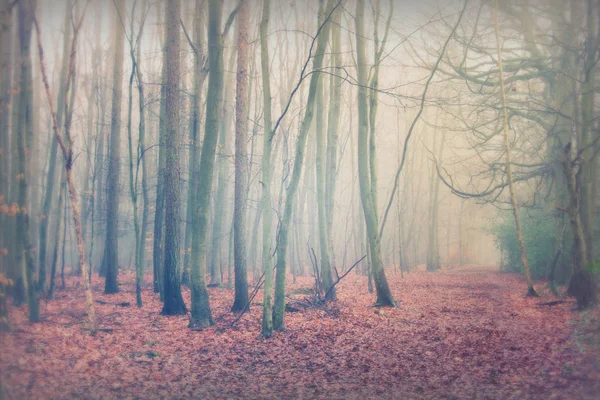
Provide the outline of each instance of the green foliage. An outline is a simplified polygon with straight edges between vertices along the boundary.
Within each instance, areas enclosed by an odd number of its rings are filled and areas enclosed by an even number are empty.
[[[521,211],[520,215],[525,245],[533,279],[544,279],[548,277],[548,273],[556,254],[557,230],[555,224],[555,217],[545,210]],[[495,238],[496,245],[503,253],[506,258],[506,263],[509,271],[523,273],[520,248],[511,211],[501,213],[501,218],[491,227],[490,232]],[[570,257],[570,240],[565,240],[571,236],[566,229],[563,236],[563,251],[557,262],[555,273],[555,279],[564,283],[567,277],[563,267],[569,263]]]
[[[585,268],[593,275],[598,275],[600,272],[600,260],[595,260],[585,265]]]

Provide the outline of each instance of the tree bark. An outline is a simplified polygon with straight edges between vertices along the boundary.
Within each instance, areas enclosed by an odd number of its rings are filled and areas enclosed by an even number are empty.
[[[262,212],[262,257],[264,268],[264,291],[262,325],[262,336],[268,338],[272,336],[273,326],[272,312],[273,308],[273,274],[271,248],[271,225],[272,215],[270,190],[271,184],[271,161],[272,139],[271,100],[270,73],[270,64],[268,42],[268,31],[270,16],[270,0],[263,0],[263,8],[260,29],[261,62],[262,74],[263,96],[264,111],[263,115],[264,127],[263,136],[262,175],[262,180],[261,184],[262,188],[261,206]]]
[[[120,145],[122,84],[124,45],[124,28],[121,24],[119,17],[125,15],[125,2],[116,2],[115,6],[117,7],[114,24],[115,40],[114,44],[115,48],[114,56],[111,116],[110,149],[110,162],[108,168],[107,220],[105,246],[103,263],[105,264],[106,274],[104,294],[118,293],[118,271],[119,267],[118,248],[119,189],[120,163],[121,146]]]
[[[39,269],[38,290],[43,291],[45,287],[46,277],[46,269],[47,247],[48,243],[47,234],[52,206],[53,200],[55,196],[54,189],[55,182],[58,177],[56,171],[56,162],[58,151],[58,141],[52,136],[48,171],[48,175],[42,210],[42,216],[39,227]],[[62,126],[64,113],[65,95],[66,80],[69,57],[69,51],[71,39],[71,3],[67,2],[65,9],[65,16],[64,23],[65,29],[63,43],[63,56],[60,74],[59,90],[57,102],[57,115],[59,126]]]
[[[571,250],[572,252],[573,274],[569,283],[568,294],[575,297],[577,301],[579,309],[586,309],[596,304],[598,300],[598,291],[594,276],[586,267],[588,263],[585,235],[581,215],[582,215],[581,204],[582,169],[580,165],[582,161],[580,155],[572,161],[571,152],[571,143],[566,145],[561,158],[561,162],[566,179],[567,189],[569,197],[569,203],[566,209],[569,219],[571,227],[573,241]]]
[[[365,219],[371,263],[371,271],[377,295],[376,306],[397,306],[389,288],[382,263],[380,237],[375,206],[373,202],[374,198],[372,191],[371,172],[368,156],[369,137],[367,113],[366,72],[367,66],[365,52],[364,23],[364,0],[358,0],[356,11],[356,35],[358,78],[358,116],[359,120],[358,131],[358,162],[360,195]]]
[[[248,177],[248,156],[247,152],[248,140],[248,126],[247,122],[248,106],[249,66],[250,45],[249,40],[249,2],[245,1],[241,4],[237,17],[238,25],[237,48],[236,98],[235,175],[234,202],[234,213],[233,217],[234,231],[234,257],[235,291],[234,303],[230,311],[249,311],[248,296],[246,234],[246,208]]]
[[[166,105],[166,128],[165,143],[166,149],[165,190],[165,235],[164,268],[164,305],[161,313],[165,315],[175,315],[186,314],[187,310],[181,294],[180,275],[178,271],[180,252],[180,232],[179,228],[180,210],[180,188],[179,135],[178,131],[179,115],[180,35],[179,24],[181,4],[180,0],[169,0],[167,4],[167,39],[166,48],[167,56]]]
[[[191,317],[189,326],[193,329],[202,329],[214,325],[205,281],[206,267],[206,237],[208,221],[208,210],[212,185],[215,156],[218,134],[220,106],[223,100],[223,39],[221,35],[222,2],[218,0],[209,0],[208,36],[209,50],[209,78],[206,111],[205,132],[201,156],[197,198],[193,214],[194,238],[192,248],[192,268],[191,273],[192,283],[191,287],[192,301]]]
[[[36,6],[36,0],[29,2],[18,2],[18,32],[20,39],[20,54],[21,68],[18,100],[17,104],[18,108],[17,132],[18,162],[17,178],[19,182],[18,201],[19,211],[17,215],[17,235],[22,244],[20,249],[23,253],[18,255],[18,259],[24,258],[27,287],[27,296],[30,322],[39,322],[39,302],[35,276],[36,274],[35,267],[34,250],[30,235],[30,220],[28,206],[28,183],[32,178],[28,160],[34,139],[33,124],[33,91],[31,57],[30,45],[32,33],[33,17]]]
[[[277,236],[278,240],[277,252],[275,294],[273,313],[273,329],[278,330],[284,330],[286,271],[289,227],[303,164],[305,148],[309,129],[313,118],[316,93],[320,76],[319,72],[311,75],[308,98],[305,112],[297,142],[295,158],[291,180],[286,192],[286,198],[283,218],[279,227]],[[334,0],[328,0],[325,13],[326,17],[324,22],[321,26],[318,34],[317,47],[313,61],[313,72],[321,69],[329,34],[329,19],[334,6]]]
[[[527,293],[528,296],[537,296],[531,276],[529,264],[522,231],[514,187],[511,156],[511,148],[509,140],[509,134],[508,115],[506,94],[504,80],[502,54],[498,22],[498,0],[495,0],[494,17],[494,24],[496,40],[498,72],[499,74],[501,96],[502,100],[503,118],[504,144],[506,154],[507,174],[512,210],[521,253],[521,258],[524,268],[527,285],[528,286]]]

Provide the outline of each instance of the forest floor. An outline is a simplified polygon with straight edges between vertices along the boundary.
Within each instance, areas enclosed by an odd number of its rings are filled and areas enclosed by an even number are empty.
[[[374,296],[368,292],[366,278],[351,273],[337,287],[339,301],[324,308],[312,308],[286,313],[286,330],[267,340],[260,338],[262,292],[254,299],[251,311],[230,327],[237,316],[229,312],[234,291],[222,288],[209,288],[211,304],[217,326],[203,331],[190,331],[187,316],[167,317],[160,315],[161,303],[147,282],[141,310],[136,307],[133,274],[123,274],[120,294],[102,295],[102,280],[93,278],[94,299],[112,303],[129,302],[131,306],[95,303],[100,326],[108,329],[91,336],[84,326],[83,292],[75,278],[69,278],[66,289],[57,291],[55,300],[41,303],[43,322],[34,324],[27,323],[25,306],[10,309],[13,332],[1,334],[0,367],[0,397],[11,399],[40,398],[239,398],[370,399],[374,398],[587,399],[597,398],[600,388],[600,311],[577,312],[573,301],[550,305],[539,305],[556,299],[538,283],[542,298],[524,298],[525,286],[521,277],[487,268],[469,266],[434,272],[411,272],[402,279],[396,272],[387,275],[400,308],[373,309]],[[311,287],[311,278],[299,278],[288,290]],[[183,295],[189,306],[189,289]]]

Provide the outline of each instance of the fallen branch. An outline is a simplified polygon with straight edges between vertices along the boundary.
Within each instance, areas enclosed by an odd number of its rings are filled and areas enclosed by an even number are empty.
[[[337,281],[333,284],[325,294],[325,299],[327,299],[329,294],[337,284],[355,268],[360,262],[366,258],[366,255],[362,257],[357,261],[340,277],[338,277]]]
[[[264,277],[265,273],[263,271],[263,273],[259,279],[259,281],[254,290],[252,294],[249,298],[244,308],[240,311],[238,316],[230,325],[230,327],[233,327],[235,323],[239,321],[246,311],[250,312],[249,311],[249,306],[256,295],[257,295],[258,291],[264,282]]]
[[[562,300],[555,300],[557,301],[553,301],[541,303],[537,303],[537,306],[553,306],[559,304],[565,303],[568,301]]]
[[[127,307],[131,306],[131,303],[127,302],[108,302],[103,300],[97,299],[96,298],[95,302],[100,304],[109,305],[113,305],[123,307]]]

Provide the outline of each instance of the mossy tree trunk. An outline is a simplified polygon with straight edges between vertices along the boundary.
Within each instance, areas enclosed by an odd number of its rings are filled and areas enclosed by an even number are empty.
[[[18,168],[16,176],[19,182],[18,201],[19,210],[17,214],[17,239],[22,243],[21,252],[18,256],[25,264],[25,272],[27,284],[27,299],[29,310],[29,322],[36,322],[40,320],[38,295],[36,277],[36,268],[34,254],[34,249],[30,235],[30,223],[29,210],[27,209],[29,192],[28,183],[32,178],[28,159],[32,154],[30,150],[34,139],[33,124],[33,90],[31,56],[30,45],[31,41],[33,20],[37,1],[23,2],[18,3],[18,31],[20,47],[19,49],[21,68],[19,87],[20,91],[17,97],[18,119],[14,122],[17,126]]]
[[[320,73],[313,73],[311,77],[306,108],[297,142],[294,165],[291,179],[286,192],[286,198],[283,218],[279,226],[277,235],[278,241],[277,252],[275,292],[273,314],[273,329],[278,330],[284,330],[286,273],[289,227],[297,191],[301,175],[304,158],[304,152],[310,125],[313,119],[316,94],[320,77]],[[325,10],[325,17],[322,25],[320,23],[317,41],[317,48],[313,60],[313,72],[322,69],[324,55],[329,36],[331,14],[334,8],[334,0],[328,0]]]
[[[121,148],[120,144],[121,128],[121,111],[124,41],[124,30],[119,17],[125,15],[125,2],[115,2],[117,9],[115,14],[114,25],[115,38],[114,45],[114,57],[112,91],[110,149],[107,183],[108,184],[105,246],[103,262],[105,265],[106,275],[104,293],[109,294],[119,292],[118,283],[118,231],[120,160]]]
[[[270,16],[270,0],[263,0],[263,4],[262,17],[260,25],[261,65],[262,71],[263,99],[264,111],[263,116],[264,124],[263,139],[262,172],[262,195],[261,199],[262,219],[262,255],[264,270],[264,291],[262,325],[262,336],[268,338],[272,336],[273,326],[272,314],[273,304],[273,277],[271,239],[271,222],[272,218],[271,199],[270,189],[271,185],[271,166],[272,136],[271,103],[270,70],[270,64],[268,42],[268,31]]]
[[[249,41],[249,1],[244,1],[241,5],[237,17],[238,28],[237,43],[236,98],[235,149],[235,176],[233,224],[234,254],[235,294],[231,311],[248,311],[248,291],[246,241],[246,208],[248,177],[248,156],[247,152],[248,140],[248,126],[247,119],[248,109],[249,57],[251,48]]]
[[[166,72],[166,116],[165,147],[166,155],[165,184],[165,236],[164,259],[164,305],[161,313],[167,315],[175,315],[186,314],[187,310],[181,294],[180,275],[178,271],[180,252],[180,231],[179,227],[180,213],[180,175],[179,144],[180,140],[179,129],[179,103],[180,59],[180,24],[179,26],[181,4],[180,0],[169,0],[167,4],[167,34],[166,49],[168,62]]]
[[[378,224],[372,189],[369,149],[368,113],[367,96],[367,64],[365,52],[364,19],[364,0],[358,0],[355,14],[356,28],[356,36],[358,79],[359,86],[358,91],[358,168],[360,193],[366,225],[368,243],[371,263],[371,272],[375,286],[377,297],[376,306],[397,306],[389,288],[382,261],[380,237],[378,230]]]
[[[498,5],[496,0],[493,14],[494,18],[494,24],[496,40],[498,70],[500,85],[500,92],[502,100],[503,120],[504,144],[506,159],[506,167],[511,205],[521,253],[521,258],[524,268],[527,285],[527,296],[538,296],[534,288],[532,279],[523,235],[521,225],[516,198],[512,169],[511,148],[509,140],[509,131],[507,103],[504,79],[502,55],[502,49],[500,41],[500,36],[498,24]]]
[[[46,185],[42,209],[41,213],[42,217],[39,226],[39,268],[38,291],[44,291],[46,280],[46,265],[48,241],[47,233],[48,231],[52,205],[55,195],[54,186],[58,177],[56,171],[56,162],[58,151],[58,143],[56,139],[52,137],[51,144]],[[62,126],[64,113],[65,93],[68,63],[71,38],[71,3],[67,2],[65,9],[63,48],[63,58],[60,73],[57,104],[57,115],[59,126]],[[57,224],[60,217],[59,215],[57,219]],[[56,213],[60,215],[60,210]]]
[[[201,140],[200,142],[201,121],[202,90],[208,71],[205,67],[206,59],[203,48],[205,40],[204,35],[203,0],[196,0],[193,23],[194,27],[194,62],[193,93],[190,127],[189,179],[188,198],[188,205],[186,211],[186,228],[185,245],[184,268],[182,279],[183,284],[189,285],[190,281],[191,260],[191,253],[193,234],[192,216],[197,192],[198,183]]]
[[[193,212],[194,238],[192,248],[191,292],[192,296],[192,304],[191,317],[189,326],[193,329],[202,329],[214,325],[210,307],[208,293],[206,286],[206,261],[208,217],[208,211],[212,186],[215,157],[218,135],[220,106],[223,100],[223,39],[221,34],[222,2],[218,0],[209,0],[208,34],[209,77],[206,110],[205,131],[201,155],[197,197]]]

